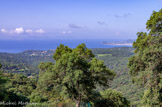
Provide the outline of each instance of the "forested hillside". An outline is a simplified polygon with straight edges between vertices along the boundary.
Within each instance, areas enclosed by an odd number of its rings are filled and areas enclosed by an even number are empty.
[[[134,49],[130,47],[121,47],[119,48],[101,48],[91,49],[97,59],[103,60],[106,66],[112,70],[114,70],[116,74],[116,75],[111,85],[112,88],[117,90],[123,93],[123,95],[127,98],[133,103],[137,104],[141,95],[143,91],[143,88],[137,88],[133,83],[132,85],[131,79],[128,73],[127,62],[128,64],[128,58],[133,55],[133,51]],[[0,59],[2,63],[4,71],[10,73],[20,73],[24,74],[28,76],[35,76],[37,77],[39,72],[38,65],[41,62],[53,62],[53,53],[55,52],[54,50],[42,51],[28,50],[30,51],[25,51],[21,53],[15,54],[4,53],[0,53]]]
[[[54,50],[49,50],[45,51],[41,50],[28,50],[21,53],[14,54],[10,53],[0,53],[0,59],[2,66],[3,64],[2,70],[3,68],[5,72],[16,73],[22,73],[29,76],[29,75],[33,75],[38,74],[39,70],[38,68],[38,64],[41,62],[54,62],[53,58]],[[95,54],[97,58],[101,58],[105,57],[109,59],[105,59],[106,62],[111,62],[109,67],[108,65],[107,65],[109,68],[114,69],[117,65],[112,64],[118,60],[123,60],[120,58],[122,58],[127,59],[124,62],[123,61],[125,67],[126,64],[128,59],[127,58],[133,55],[133,48],[121,47],[119,48],[103,48],[97,49],[99,48],[93,49],[91,49],[94,54]],[[116,58],[117,59],[114,59],[112,58]],[[107,57],[108,56],[109,56],[111,57]]]
[[[5,72],[14,73],[20,73],[24,74],[28,76],[33,75],[38,75],[39,73],[38,64],[41,62],[53,61],[52,56],[54,52],[54,50],[49,50],[45,51],[41,50],[26,50],[28,51],[23,51],[25,52],[15,54],[11,53],[0,53],[0,59],[2,66],[3,64],[2,68]]]

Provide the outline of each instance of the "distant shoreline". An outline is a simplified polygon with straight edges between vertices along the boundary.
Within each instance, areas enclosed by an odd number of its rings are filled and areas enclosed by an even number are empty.
[[[132,43],[104,43],[102,44],[106,45],[119,46],[132,46],[134,44]]]
[[[55,49],[61,44],[63,44],[71,48],[75,48],[77,46],[82,43],[85,43],[87,47],[88,48],[92,49],[93,48],[106,48],[121,47],[121,46],[128,47],[126,46],[130,47],[132,45],[125,45],[117,44],[119,45],[109,44],[103,44],[105,40],[106,42],[104,43],[123,43],[123,41],[126,42],[123,40],[106,40],[100,39],[102,40],[31,40],[33,41],[29,40],[15,41],[16,40],[8,41],[0,41],[0,52],[15,53],[17,53],[22,52],[26,50],[44,50]],[[129,39],[129,42],[127,39],[127,43],[131,43]]]
[[[46,50],[40,49],[27,49],[25,50],[20,50],[16,51],[8,50],[4,51],[0,50],[0,53],[4,53],[15,54],[29,52],[40,52],[44,53],[49,52],[53,52],[56,50],[54,49],[44,49]],[[128,47],[132,48],[131,47],[133,46],[123,45],[119,45],[121,44],[117,45],[108,45],[108,47],[103,47],[97,48],[99,47],[95,48],[88,48],[92,50],[95,49],[102,49],[115,48]]]

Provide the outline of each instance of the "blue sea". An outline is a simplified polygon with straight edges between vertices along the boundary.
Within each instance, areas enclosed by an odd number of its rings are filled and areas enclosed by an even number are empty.
[[[94,39],[96,40],[92,39],[90,40],[82,39],[83,40],[76,39],[78,40],[72,39],[58,39],[54,40],[55,39],[51,40],[0,40],[0,52],[4,52],[15,53],[21,52],[25,50],[42,50],[55,49],[61,44],[63,44],[70,47],[71,48],[75,48],[78,44],[85,43],[88,48],[111,48],[116,46],[114,46],[104,45],[103,42],[108,42],[117,41],[121,41],[119,40],[103,40],[105,39],[100,40]]]

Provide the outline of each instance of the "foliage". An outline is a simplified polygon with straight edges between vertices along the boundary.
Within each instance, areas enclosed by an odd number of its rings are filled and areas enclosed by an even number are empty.
[[[160,12],[153,11],[153,12],[150,18],[147,22],[146,24],[147,26],[146,27],[149,31],[150,29],[150,34],[155,36],[156,34],[157,36],[162,34],[162,26],[161,28],[162,22],[162,9],[160,10],[158,11]]]
[[[162,9],[158,12],[154,12],[146,24],[147,26],[145,27],[149,30],[150,30],[149,34],[143,32],[137,33],[138,37],[136,41],[136,42],[133,43],[133,47],[135,48],[135,55],[130,58],[129,61],[128,68],[129,66],[129,71],[133,81],[134,82],[138,83],[145,86],[147,89],[147,91],[145,91],[142,101],[143,105],[155,106],[159,106],[162,105],[162,81],[162,38],[162,33],[161,35],[162,30],[161,25],[162,27]]]
[[[108,89],[100,92],[101,96],[100,95],[99,99],[97,99],[94,103],[94,107],[111,107],[109,106],[114,107],[129,107],[130,106],[130,102],[128,101],[127,100],[124,96],[123,98],[123,95],[119,92],[115,90],[111,89]]]
[[[19,90],[18,86],[15,90],[15,91],[10,87],[9,89],[8,84],[12,83],[10,81],[10,79],[8,79],[8,74],[4,73],[3,74],[0,70],[0,101],[5,102],[9,102],[13,103],[10,105],[20,107],[21,107],[27,104],[21,103],[19,102],[29,102],[29,99],[24,95],[20,93],[14,92],[17,90]],[[5,106],[9,106],[9,105],[1,104],[2,107]],[[20,91],[23,92],[24,92],[24,90]],[[14,87],[13,84],[12,87]]]
[[[27,96],[27,98],[30,94],[31,96],[32,91],[36,88],[36,80],[31,78],[27,78],[26,76],[19,74],[5,74],[6,75],[4,76],[8,78],[8,82],[6,86],[6,89],[7,87],[8,91],[11,91],[20,95]]]
[[[129,75],[128,71],[127,64],[129,57],[130,56],[125,56],[124,58],[122,54],[119,54],[118,57],[108,56],[97,57],[97,56],[95,57],[101,60],[103,60],[105,65],[112,70],[114,70],[116,74],[116,75],[113,80],[111,84],[111,88],[114,89],[115,89],[123,94],[125,98],[126,97],[130,102],[131,100],[131,105],[138,105],[140,100],[141,95],[142,96],[144,89],[142,86],[137,86],[134,84],[132,84],[131,77]],[[119,49],[121,50],[124,48]],[[134,48],[130,49],[133,50],[133,49]],[[98,88],[99,90],[101,89],[99,88]]]
[[[80,44],[82,45],[78,45],[75,49],[71,49],[66,46],[62,45],[61,44],[59,48],[58,46],[54,55],[54,58],[56,62],[54,65],[50,63],[49,63],[45,65],[41,64],[40,68],[43,68],[42,70],[44,70],[44,65],[45,66],[47,67],[45,73],[45,75],[49,75],[48,79],[44,78],[44,73],[40,78],[41,80],[46,81],[45,85],[49,85],[45,87],[51,91],[54,87],[61,90],[60,96],[61,95],[63,99],[67,99],[69,98],[74,101],[75,101],[78,106],[80,106],[81,101],[86,102],[90,101],[90,96],[97,85],[105,86],[109,86],[110,79],[111,80],[112,80],[115,74],[106,67],[102,61],[96,59],[91,51],[87,48],[86,48],[85,44]]]
[[[97,59],[102,60],[103,60],[105,65],[110,69],[115,71],[116,75],[112,82],[110,87],[119,91],[122,92],[125,97],[131,101],[131,103],[135,103],[137,104],[141,95],[143,91],[143,88],[140,88],[132,84],[130,76],[129,77],[127,66],[128,58],[133,55],[133,51],[134,49],[130,47],[121,47],[119,48],[105,48],[101,49],[95,48],[97,49],[91,49],[92,51],[95,55]],[[12,54],[8,54],[0,53],[0,58],[2,61],[3,67],[3,71],[8,71],[8,73],[21,73],[25,75],[31,75],[35,72],[34,68],[37,71],[39,71],[37,67],[34,65],[38,62],[49,62],[49,63],[54,65],[53,62],[54,62],[52,57],[54,52],[55,51],[42,51],[28,50],[30,51],[25,51],[22,53]],[[37,84],[37,90],[32,91],[31,95],[32,97],[29,96],[29,98],[32,102],[39,101],[34,98],[40,97],[40,99],[48,99],[48,101],[56,103],[61,102],[62,98],[60,98],[58,94],[61,90],[59,89],[55,90],[49,85],[49,88],[44,88],[47,87],[50,81],[45,80],[51,77],[51,72],[49,71],[52,71],[50,67],[45,67],[48,66],[48,63],[41,63],[39,67],[41,66],[43,67],[40,73],[39,74],[39,80]],[[24,67],[30,70],[21,71],[19,70]],[[98,86],[97,85],[97,90],[99,90],[103,89]],[[52,95],[51,90],[47,90],[50,89],[54,90],[54,91]],[[48,71],[50,72],[44,72],[48,70],[44,68],[48,68],[49,70]],[[24,65],[20,65],[22,64],[19,62],[24,62]],[[30,56],[32,55],[39,55],[37,56]],[[17,62],[15,62],[15,61],[18,57]],[[28,68],[28,63],[30,63],[29,67]],[[36,96],[38,96],[37,97],[33,97]],[[43,101],[45,100],[40,100]],[[45,102],[40,102],[43,103]]]

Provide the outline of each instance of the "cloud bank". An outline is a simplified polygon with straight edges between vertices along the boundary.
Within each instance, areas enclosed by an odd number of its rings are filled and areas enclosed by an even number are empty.
[[[27,29],[25,31],[23,27],[17,27],[19,28],[15,28],[15,30],[7,30],[3,28],[1,30],[2,33],[9,34],[21,34],[26,33],[27,34],[37,33],[41,34],[46,32],[42,29],[35,30]]]

